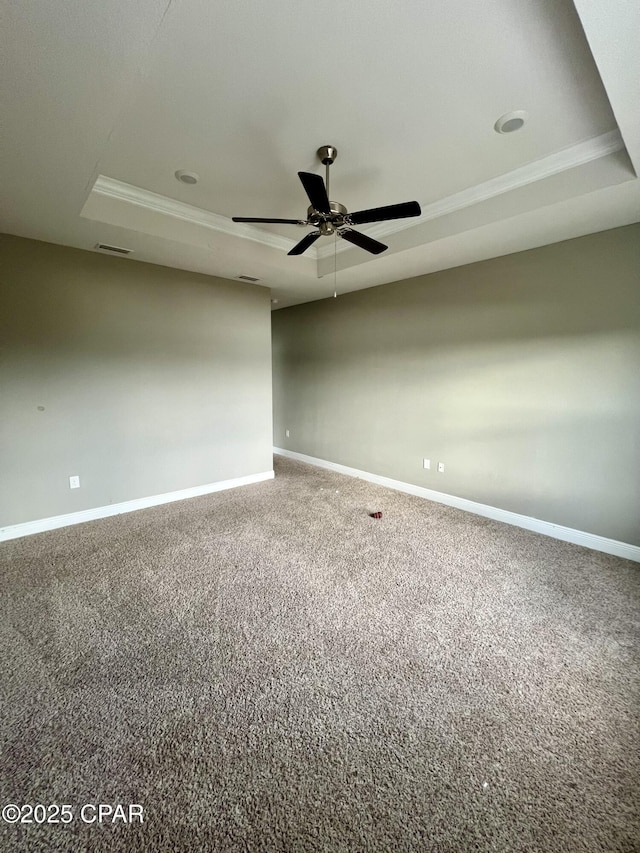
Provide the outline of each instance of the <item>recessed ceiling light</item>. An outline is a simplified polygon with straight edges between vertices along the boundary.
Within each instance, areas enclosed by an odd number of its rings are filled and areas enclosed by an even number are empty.
[[[496,122],[494,126],[495,131],[502,134],[514,132],[522,128],[528,118],[528,114],[526,111],[518,110],[503,114]]]
[[[185,170],[177,170],[175,174],[176,179],[185,184],[192,185],[197,183],[199,179],[199,175],[197,173]]]

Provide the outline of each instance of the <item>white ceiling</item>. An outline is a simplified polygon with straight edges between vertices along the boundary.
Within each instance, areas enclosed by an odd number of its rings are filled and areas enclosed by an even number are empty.
[[[632,0],[534,0],[403,0],[355,0],[328,8],[297,0],[215,2],[205,0],[32,0],[28,3],[6,3],[2,79],[5,124],[2,165],[2,231],[86,249],[100,241],[134,249],[131,258],[231,278],[250,274],[272,289],[280,307],[334,294],[357,289],[640,221],[640,56],[633,37],[640,31],[640,4]],[[231,223],[232,215],[304,218],[308,202],[295,172],[302,170],[324,172],[314,153],[320,144],[336,145],[340,154],[331,172],[331,197],[353,210],[417,199],[424,209],[421,218],[361,227],[390,246],[378,257],[327,236],[302,257],[285,254],[307,232],[294,226],[249,226]],[[501,136],[492,129],[497,117],[512,109],[526,109],[530,119],[520,132]],[[198,172],[199,184],[185,187],[173,176],[178,168]]]

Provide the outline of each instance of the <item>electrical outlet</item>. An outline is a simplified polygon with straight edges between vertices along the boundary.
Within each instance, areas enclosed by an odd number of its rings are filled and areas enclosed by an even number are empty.
[[[426,458],[424,458],[423,461],[423,468],[427,470],[430,470],[430,460]]]
[[[80,480],[79,476],[75,475],[69,477],[69,485],[70,489],[73,489],[80,488]]]
[[[440,462],[438,464],[438,472],[440,473],[444,473],[445,469],[445,467],[444,463]]]
[[[290,430],[288,429],[286,429],[285,434],[288,439],[290,436]]]

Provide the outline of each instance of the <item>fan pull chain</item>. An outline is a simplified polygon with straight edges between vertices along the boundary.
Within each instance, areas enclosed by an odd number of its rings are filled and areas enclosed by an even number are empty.
[[[336,257],[337,259],[337,230],[334,234],[334,298],[337,298],[337,262]]]

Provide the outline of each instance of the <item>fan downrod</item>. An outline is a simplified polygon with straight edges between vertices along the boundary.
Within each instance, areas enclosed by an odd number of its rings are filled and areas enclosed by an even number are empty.
[[[317,155],[325,167],[326,176],[325,180],[327,196],[329,194],[330,184],[329,186],[330,167],[337,157],[338,151],[334,146],[327,145],[325,146],[321,146],[317,151]]]

